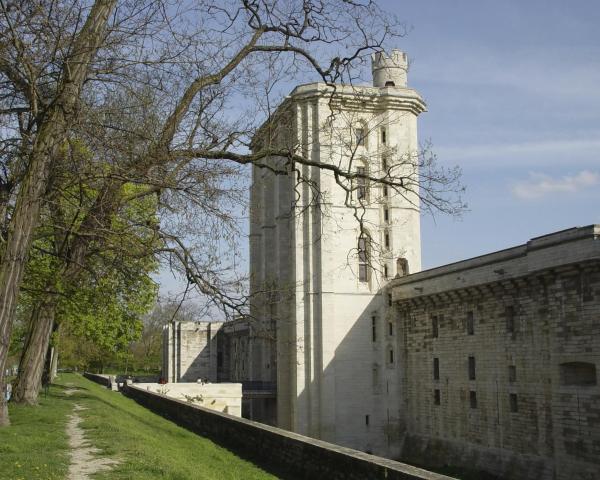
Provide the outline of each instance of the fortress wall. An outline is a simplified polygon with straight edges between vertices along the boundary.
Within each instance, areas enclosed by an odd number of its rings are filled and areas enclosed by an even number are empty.
[[[406,413],[406,432],[402,460],[428,466],[452,465],[484,470],[500,477],[513,480],[547,480],[595,479],[600,469],[600,274],[600,239],[598,226],[589,226],[535,239],[523,246],[408,276],[397,281],[394,288],[403,348],[403,407]]]
[[[289,472],[280,476],[284,478],[343,480],[383,479],[392,480],[452,480],[451,478],[394,461],[366,454],[362,452],[342,447],[273,427],[196,406],[130,385],[123,390],[126,395],[158,414],[174,421],[184,427],[248,457],[265,468],[275,468],[280,472]]]

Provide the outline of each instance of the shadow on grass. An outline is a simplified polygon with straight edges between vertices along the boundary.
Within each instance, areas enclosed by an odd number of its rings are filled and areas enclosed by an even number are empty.
[[[258,454],[248,449],[244,449],[220,440],[196,427],[190,426],[186,422],[172,417],[166,413],[158,413],[140,402],[137,402],[133,399],[126,397],[129,400],[145,408],[156,415],[168,420],[182,428],[201,437],[209,440],[215,444],[231,452],[240,458],[248,462],[270,474],[282,480],[302,480],[306,478],[303,475],[296,472],[275,462],[270,461],[266,458],[268,452]]]

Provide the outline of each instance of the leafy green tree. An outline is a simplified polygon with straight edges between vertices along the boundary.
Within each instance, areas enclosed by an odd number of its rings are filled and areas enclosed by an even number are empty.
[[[149,275],[159,267],[153,252],[159,243],[156,233],[156,195],[138,195],[145,187],[129,184],[124,184],[119,192],[120,198],[131,199],[118,208],[112,208],[112,197],[103,189],[81,181],[78,186],[62,181],[69,187],[56,191],[49,220],[40,228],[27,269],[27,286],[22,302],[29,305],[31,314],[14,392],[14,400],[20,403],[35,404],[39,393],[45,361],[52,331],[64,322],[69,324],[68,331],[92,345],[89,351],[104,355],[123,351],[125,347],[138,336],[141,330],[140,317],[151,308],[157,289]],[[76,141],[70,151],[71,156],[87,158],[88,151]]]

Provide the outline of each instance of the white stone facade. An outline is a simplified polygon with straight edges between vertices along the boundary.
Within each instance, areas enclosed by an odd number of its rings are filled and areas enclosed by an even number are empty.
[[[214,382],[218,381],[219,358],[217,340],[217,334],[223,324],[222,322],[171,322],[163,328],[162,377],[169,382],[195,382],[200,379]]]
[[[360,179],[340,180],[341,187],[330,170],[302,165],[296,166],[306,182],[297,182],[297,174],[277,175],[265,167],[254,166],[251,196],[250,259],[252,305],[251,315],[257,324],[251,366],[251,379],[277,382],[277,426],[310,436],[372,452],[392,456],[400,452],[396,332],[388,330],[388,296],[382,292],[388,280],[397,274],[397,259],[404,258],[413,272],[420,269],[419,199],[413,192],[400,196],[390,189]],[[376,86],[338,86],[335,92],[325,84],[317,83],[297,87],[278,109],[272,121],[265,125],[254,140],[254,150],[292,147],[306,159],[338,167],[342,172],[359,173],[380,178],[390,170],[414,175],[418,156],[417,115],[426,109],[421,97],[406,85],[406,56],[398,51],[389,56],[377,55],[372,59]],[[356,216],[362,218],[362,232],[368,236],[368,263],[357,252],[361,226]],[[290,170],[284,158],[271,158],[266,162],[273,168]],[[365,275],[363,263],[369,264]]]
[[[184,401],[213,410],[238,417],[242,417],[242,387],[241,383],[173,383],[166,384],[148,383],[136,383],[135,386],[153,392]]]

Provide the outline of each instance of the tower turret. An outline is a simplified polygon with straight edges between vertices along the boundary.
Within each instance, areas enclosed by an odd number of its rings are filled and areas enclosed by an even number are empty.
[[[392,86],[401,87],[407,87],[407,78],[408,62],[406,53],[396,49],[394,49],[388,57],[385,52],[380,52],[372,54],[372,66],[373,86],[378,87]]]

